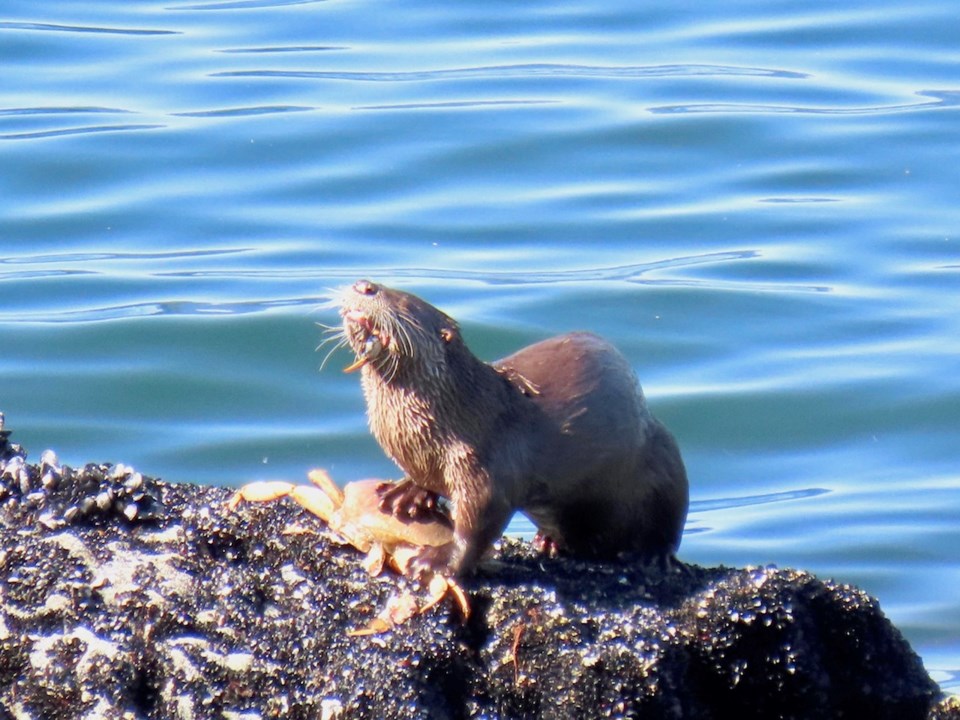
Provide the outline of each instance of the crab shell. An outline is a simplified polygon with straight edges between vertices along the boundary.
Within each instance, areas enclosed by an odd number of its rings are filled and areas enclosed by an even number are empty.
[[[300,485],[283,481],[254,482],[240,488],[228,502],[227,508],[232,511],[242,502],[265,502],[288,497],[324,521],[330,530],[345,542],[367,554],[363,566],[371,576],[377,576],[387,562],[401,574],[407,574],[410,563],[424,546],[442,545],[452,540],[452,529],[441,521],[401,520],[380,509],[378,489],[384,482],[380,480],[368,480],[349,483],[341,490],[324,470],[313,470],[307,475],[313,485]],[[350,636],[380,633],[430,609],[448,595],[452,595],[463,617],[468,618],[470,611],[467,595],[455,580],[436,574],[421,578],[428,588],[429,600],[421,606],[410,592],[391,598],[385,610],[365,628],[349,632]]]
[[[333,509],[329,517],[325,518],[331,528],[360,550],[366,552],[373,543],[381,543],[389,552],[404,544],[419,547],[444,545],[452,540],[452,528],[437,521],[401,520],[379,508],[380,499],[376,489],[384,483],[379,480],[365,480],[347,484],[341,493],[342,499],[337,508],[335,498],[331,498]],[[314,495],[323,495],[329,499],[327,488],[302,486],[300,490],[311,495],[311,502],[306,507],[312,511],[314,506],[327,501]],[[311,471],[309,478],[316,484],[317,471]]]
[[[284,481],[267,481],[248,484],[238,490],[227,505],[232,511],[243,501],[262,502],[288,497],[324,521],[331,530],[345,542],[368,555],[367,570],[373,576],[380,572],[385,558],[391,559],[397,570],[404,574],[410,561],[422,547],[442,545],[452,540],[452,529],[440,521],[401,520],[380,509],[377,489],[384,481],[372,479],[349,483],[341,490],[324,470],[312,470],[307,475],[313,485],[300,485]]]

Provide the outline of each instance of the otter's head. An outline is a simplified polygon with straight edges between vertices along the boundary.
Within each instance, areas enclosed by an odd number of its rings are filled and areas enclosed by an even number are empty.
[[[462,344],[458,327],[454,320],[436,308],[417,297],[367,280],[359,280],[343,292],[340,311],[343,321],[344,337],[358,359],[344,370],[349,373],[364,367],[375,373],[386,383],[414,374],[436,375],[441,369],[451,346]]]

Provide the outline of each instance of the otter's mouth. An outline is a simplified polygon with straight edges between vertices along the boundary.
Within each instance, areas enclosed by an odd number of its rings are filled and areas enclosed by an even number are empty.
[[[369,317],[361,311],[357,310],[344,312],[343,316],[347,324],[347,329],[351,344],[358,358],[344,369],[345,374],[357,371],[367,364],[380,358],[386,350],[389,342],[388,337],[381,331],[374,327]]]

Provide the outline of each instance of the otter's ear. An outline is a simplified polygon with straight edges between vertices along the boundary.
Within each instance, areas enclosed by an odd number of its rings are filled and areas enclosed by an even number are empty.
[[[453,341],[457,336],[456,328],[450,327],[444,327],[440,329],[439,334],[441,338],[445,343],[449,343]]]

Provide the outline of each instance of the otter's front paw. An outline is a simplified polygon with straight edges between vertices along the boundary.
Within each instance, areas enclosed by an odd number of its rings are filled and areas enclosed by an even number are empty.
[[[411,564],[411,575],[422,578],[427,575],[435,574],[449,577],[456,574],[455,560],[457,555],[455,542],[450,542],[443,545],[435,546],[425,546],[414,559]]]
[[[442,522],[452,527],[452,523],[448,515],[439,503],[440,496],[436,493],[417,486],[411,479],[407,478],[397,482],[386,482],[377,487],[379,498],[379,508],[383,511],[392,515],[402,521],[437,521]]]

